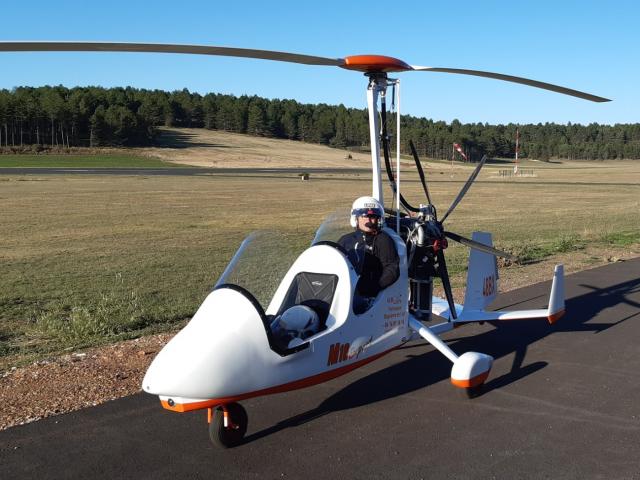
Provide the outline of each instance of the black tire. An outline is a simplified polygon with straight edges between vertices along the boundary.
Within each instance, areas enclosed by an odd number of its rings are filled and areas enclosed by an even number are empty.
[[[209,435],[211,440],[214,445],[224,448],[232,448],[241,444],[247,429],[248,421],[248,417],[245,409],[239,403],[231,403],[226,406],[233,427],[227,429],[224,425],[224,413],[222,407],[217,407],[214,411],[213,417],[209,426]]]

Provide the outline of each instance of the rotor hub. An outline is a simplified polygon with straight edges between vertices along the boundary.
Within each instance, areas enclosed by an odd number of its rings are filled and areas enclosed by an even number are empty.
[[[377,73],[400,72],[414,70],[411,66],[399,59],[391,57],[378,55],[356,55],[352,56],[344,57],[344,64],[340,66],[345,69],[358,71],[366,73]]]

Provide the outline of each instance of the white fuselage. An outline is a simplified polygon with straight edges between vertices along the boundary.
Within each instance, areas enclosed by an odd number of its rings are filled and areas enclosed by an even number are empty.
[[[143,390],[160,396],[167,408],[182,411],[264,394],[304,387],[336,377],[374,359],[407,341],[409,337],[406,252],[404,242],[391,230],[385,229],[395,242],[400,262],[400,275],[397,281],[380,293],[367,311],[359,315],[353,313],[353,295],[358,276],[348,260],[339,250],[329,245],[314,245],[300,255],[282,281],[265,313],[268,317],[278,312],[293,280],[301,272],[337,275],[337,283],[326,321],[326,328],[307,340],[309,347],[284,356],[271,349],[265,325],[269,325],[254,300],[241,291],[223,286],[210,293],[187,326],[172,339],[153,361],[143,381]]]

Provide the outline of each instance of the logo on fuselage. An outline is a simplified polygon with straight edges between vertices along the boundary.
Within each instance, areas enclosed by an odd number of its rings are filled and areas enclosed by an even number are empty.
[[[331,345],[330,345],[327,363],[327,366],[333,365],[337,363],[342,362],[348,359],[348,355],[350,344],[348,343],[340,344],[342,343],[336,343]]]
[[[367,337],[357,337],[351,344],[347,343],[337,343],[330,345],[327,363],[327,366],[355,358],[358,358],[363,351],[368,347],[372,340],[371,336]]]

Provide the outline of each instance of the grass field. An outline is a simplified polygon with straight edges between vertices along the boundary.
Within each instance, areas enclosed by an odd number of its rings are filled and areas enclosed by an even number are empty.
[[[266,231],[272,247],[257,254],[262,273],[276,271],[276,278],[299,251],[309,244],[321,219],[339,209],[348,209],[354,197],[371,192],[369,176],[347,175],[312,176],[310,182],[302,182],[292,174],[289,178],[269,176],[125,177],[8,175],[0,176],[0,238],[0,369],[59,352],[178,327],[190,317],[212,287],[244,237],[254,230]],[[599,251],[630,252],[640,244],[640,162],[609,164],[568,164],[535,166],[537,177],[496,180],[497,166],[488,166],[447,222],[448,229],[466,236],[474,230],[493,231],[495,244],[533,261],[586,255],[585,263],[601,261]],[[432,196],[442,215],[470,173],[470,167],[432,164],[427,170]],[[463,287],[467,248],[452,245],[447,253],[456,288]],[[424,199],[416,174],[404,173],[403,195],[417,204]],[[506,267],[500,275],[518,285],[530,278],[535,265]],[[257,292],[265,304],[269,292]],[[543,280],[552,272],[545,264]]]
[[[151,158],[138,155],[106,154],[47,155],[0,155],[0,168],[160,168],[174,167],[178,165],[155,158]]]

